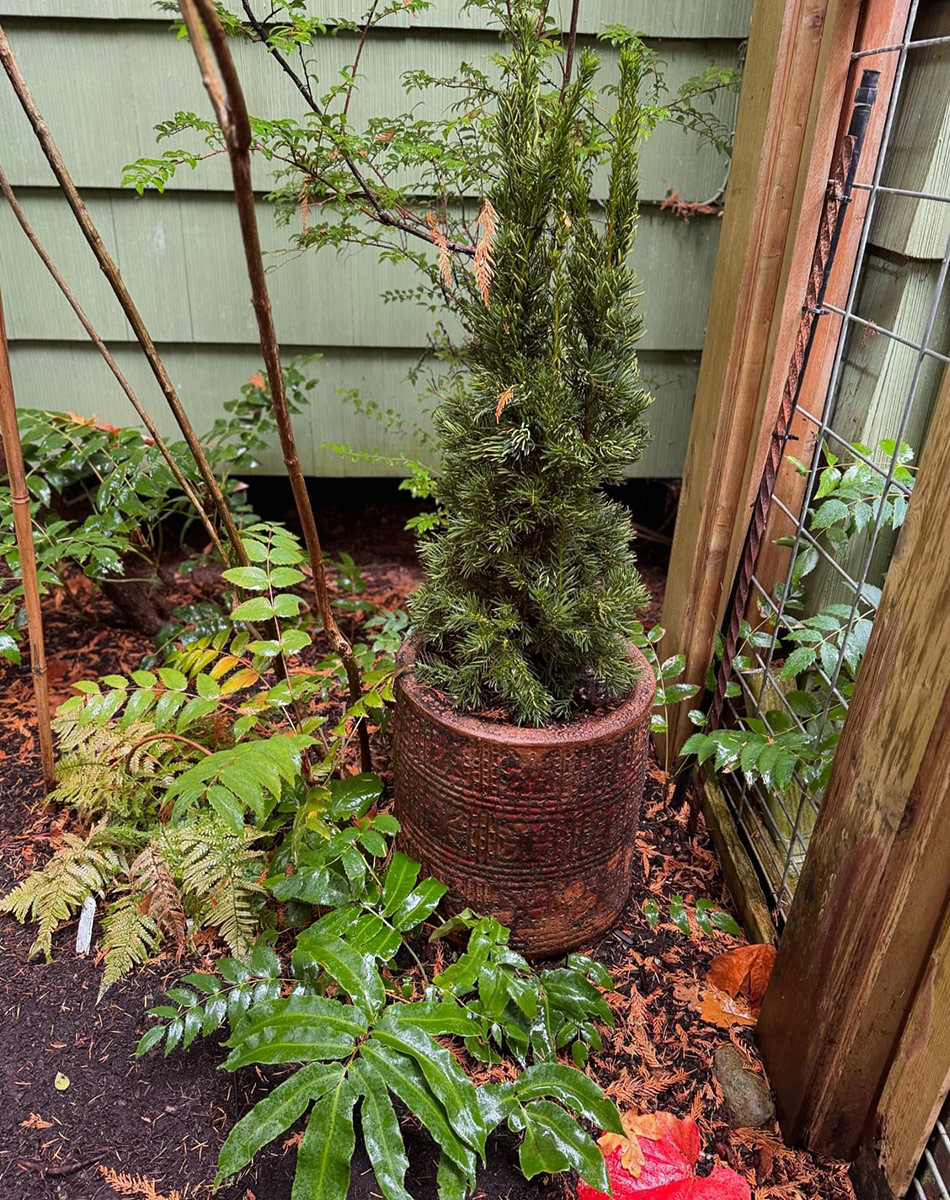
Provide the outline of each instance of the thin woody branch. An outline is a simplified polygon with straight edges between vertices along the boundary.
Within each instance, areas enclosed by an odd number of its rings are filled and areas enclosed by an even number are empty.
[[[396,229],[436,247],[437,243],[428,231],[403,218],[395,216],[382,205],[373,189],[355,161],[344,146],[338,146],[339,153],[371,210],[366,215],[379,224]],[[294,69],[280,50],[268,41],[266,26],[254,13],[249,0],[241,0],[245,13],[260,42],[292,81],[311,110],[320,117],[326,115],[313,96],[308,83]],[[476,248],[472,245],[449,240],[446,244],[450,252],[473,258]]]
[[[206,88],[228,148],[235,197],[260,340],[285,465],[292,489],[310,562],[317,604],[330,645],[341,661],[346,673],[351,704],[362,699],[362,678],[352,647],[338,626],[331,605],[319,533],[299,459],[286,396],[280,354],[264,268],[251,175],[251,130],[243,90],[225,34],[212,0],[179,0],[179,4]],[[367,725],[361,717],[357,722],[363,770],[371,770],[372,766]],[[211,61],[209,43],[217,69]]]

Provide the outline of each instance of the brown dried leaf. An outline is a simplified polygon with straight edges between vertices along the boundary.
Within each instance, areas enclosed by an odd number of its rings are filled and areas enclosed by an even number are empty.
[[[486,196],[476,222],[477,240],[473,266],[476,282],[485,305],[490,307],[490,288],[494,272],[493,245],[498,225],[498,215],[489,198]]]
[[[706,977],[708,983],[733,998],[744,997],[751,1011],[757,1014],[763,999],[775,961],[776,951],[771,942],[740,947],[717,956],[710,965]]]
[[[514,388],[509,388],[498,395],[498,402],[495,413],[497,424],[505,408],[514,395]]]
[[[438,248],[440,276],[445,287],[450,288],[454,285],[454,281],[447,239],[439,227],[437,218],[434,213],[429,212],[426,219],[434,243]]]

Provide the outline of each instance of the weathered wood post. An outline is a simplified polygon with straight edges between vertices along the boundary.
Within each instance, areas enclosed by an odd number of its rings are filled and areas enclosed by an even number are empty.
[[[763,417],[769,396],[779,397],[796,333],[843,102],[847,90],[861,0],[784,0],[779,12],[773,0],[758,0],[753,13],[731,173],[691,429],[663,614],[664,654],[685,653],[687,680],[702,684],[747,527],[751,498],[764,462]],[[674,712],[668,737],[676,752],[690,732],[685,704]]]
[[[883,595],[763,1007],[756,1034],[774,1087],[784,1136],[818,1151],[852,1158],[866,1142],[866,1156],[888,1121],[897,1174],[908,1182],[913,1150],[928,1130],[950,1072],[950,1040],[945,1036],[950,997],[943,952],[950,891],[950,552],[950,511],[945,490],[950,467],[950,374],[946,372],[907,516],[886,580]]]

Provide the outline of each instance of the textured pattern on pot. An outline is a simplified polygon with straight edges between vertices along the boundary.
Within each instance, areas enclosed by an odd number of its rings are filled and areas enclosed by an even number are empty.
[[[562,725],[534,730],[460,714],[440,694],[416,684],[412,674],[415,648],[411,640],[401,652],[394,731],[395,813],[402,825],[401,845],[450,889],[443,906],[449,914],[467,907],[495,916],[512,929],[512,946],[533,957],[553,956],[587,943],[610,928],[620,914],[631,888],[634,849],[646,764],[654,681],[648,662],[631,646],[631,657],[641,669],[641,680],[627,699],[607,713],[580,716]]]

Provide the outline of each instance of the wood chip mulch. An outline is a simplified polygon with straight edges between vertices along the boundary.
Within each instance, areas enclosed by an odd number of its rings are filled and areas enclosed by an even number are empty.
[[[154,1179],[158,1196],[177,1188],[183,1200],[209,1198],[217,1150],[229,1126],[262,1095],[267,1081],[258,1071],[225,1077],[214,1041],[198,1041],[187,1053],[132,1062],[131,1054],[147,1008],[182,969],[166,956],[118,986],[96,1007],[97,964],[73,954],[74,926],[60,934],[53,962],[26,961],[31,935],[6,917],[0,922],[0,1195],[30,1200],[106,1200],[116,1195],[100,1168]],[[854,1200],[845,1166],[784,1147],[776,1130],[730,1130],[711,1065],[717,1046],[731,1042],[754,1071],[762,1071],[750,1028],[721,1029],[702,1020],[692,1005],[712,957],[744,942],[727,934],[705,935],[693,922],[687,935],[666,919],[672,897],[681,895],[690,910],[702,896],[729,911],[723,879],[703,823],[691,833],[688,809],[670,810],[670,782],[654,764],[647,780],[634,891],[619,926],[592,950],[612,971],[615,987],[609,998],[617,1023],[589,1070],[621,1108],[694,1116],[704,1136],[703,1171],[716,1157],[748,1178],[755,1200]],[[63,828],[63,817],[44,813],[34,748],[28,671],[9,668],[0,672],[0,882],[5,887],[43,857]],[[151,646],[146,638],[117,626],[105,610],[102,623],[84,623],[64,604],[48,606],[47,636],[53,697],[59,703],[78,679],[134,669]],[[517,1172],[513,1140],[502,1134],[479,1181],[478,1200],[571,1196],[574,1190],[565,1179],[524,1181]],[[277,1144],[235,1186],[219,1190],[220,1200],[288,1200],[293,1156]],[[425,1136],[409,1128],[410,1192],[419,1200],[434,1198],[434,1161]],[[416,577],[404,564],[375,564],[363,571],[371,593],[400,603]],[[376,1196],[368,1162],[358,1149],[351,1200]],[[652,931],[641,909],[645,899],[657,900],[664,918]],[[57,1071],[71,1080],[65,1092],[52,1086]]]

